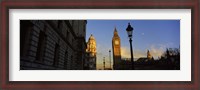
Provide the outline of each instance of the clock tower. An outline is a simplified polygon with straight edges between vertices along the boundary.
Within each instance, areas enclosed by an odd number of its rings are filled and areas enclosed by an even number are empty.
[[[121,51],[120,38],[116,29],[115,27],[114,34],[114,35],[112,39],[112,43],[113,55],[113,67],[115,70],[119,70],[120,68],[121,55]]]

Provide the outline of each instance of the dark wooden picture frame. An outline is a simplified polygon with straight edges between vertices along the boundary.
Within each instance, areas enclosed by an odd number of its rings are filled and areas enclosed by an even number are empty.
[[[8,90],[17,89],[21,90],[34,89],[110,89],[134,89],[139,90],[143,89],[148,90],[200,90],[200,81],[199,77],[200,73],[199,52],[199,23],[200,19],[199,17],[200,13],[199,11],[200,5],[200,0],[94,0],[96,1],[90,0],[83,0],[85,1],[77,0],[49,0],[50,1],[44,0],[28,0],[30,1],[22,0],[17,1],[15,0],[2,0],[1,3],[1,36],[1,54],[0,61],[1,59],[0,66],[1,70],[0,75],[0,84],[1,84],[0,88],[3,90]],[[191,17],[192,23],[191,22],[192,28],[191,27],[192,33],[191,37],[192,45],[191,50],[192,48],[192,66],[191,81],[138,81],[82,81],[26,81],[9,81],[9,9],[191,9],[192,13]]]

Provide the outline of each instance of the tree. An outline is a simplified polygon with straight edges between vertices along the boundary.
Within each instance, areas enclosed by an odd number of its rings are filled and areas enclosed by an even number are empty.
[[[176,48],[167,48],[165,52],[163,53],[161,57],[163,57],[165,59],[169,59],[171,57],[180,57],[180,49]]]

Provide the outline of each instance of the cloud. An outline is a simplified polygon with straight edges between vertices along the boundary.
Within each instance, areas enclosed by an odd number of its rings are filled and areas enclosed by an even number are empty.
[[[131,58],[130,49],[126,47],[121,47],[121,54],[122,58]],[[145,51],[137,50],[138,49],[134,50],[133,51],[134,58],[146,57],[144,56],[146,56],[146,52]]]
[[[121,54],[122,58],[130,58],[130,53],[129,49],[125,47],[121,47]]]
[[[166,45],[161,44],[159,45],[151,45],[149,50],[150,50],[151,55],[155,58],[153,59],[156,59],[161,56],[166,49]]]
[[[147,50],[149,50],[151,54],[154,58],[155,59],[156,59],[162,55],[166,50],[166,48],[168,48],[174,44],[172,43],[167,43],[165,44],[153,44],[146,48],[146,50],[137,49],[137,47],[135,47],[135,49],[133,51],[134,58],[139,58],[148,56],[147,55]],[[130,49],[126,47],[121,47],[121,54],[122,58],[131,58],[130,51]]]
[[[151,54],[154,58],[155,59],[156,59],[162,55],[166,50],[166,48],[169,48],[173,46],[174,44],[170,42],[169,43],[163,44],[154,44],[150,45],[150,49],[149,49]]]
[[[144,33],[141,33],[141,35],[144,35]]]

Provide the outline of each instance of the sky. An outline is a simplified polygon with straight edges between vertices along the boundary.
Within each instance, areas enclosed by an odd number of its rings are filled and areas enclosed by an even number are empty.
[[[114,34],[114,30],[116,26],[116,28],[121,41],[121,54],[122,58],[129,58],[131,57],[130,52],[130,45],[128,36],[126,30],[129,22],[134,29],[133,32],[132,44],[133,48],[133,53],[135,60],[141,57],[146,57],[147,53],[147,50],[149,50],[152,56],[156,59],[161,56],[164,51],[168,48],[179,48],[180,44],[180,21],[178,20],[87,20],[86,35],[86,41],[88,41],[88,39],[91,34],[95,37],[97,45],[97,69],[103,69],[103,57],[105,57],[106,63],[106,68],[110,67],[109,50],[111,50],[111,61],[113,65],[112,42],[112,38]]]

